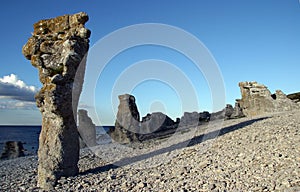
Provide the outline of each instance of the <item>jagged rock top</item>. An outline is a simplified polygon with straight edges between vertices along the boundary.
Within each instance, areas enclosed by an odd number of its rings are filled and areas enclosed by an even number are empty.
[[[300,109],[299,108],[299,106],[291,100],[280,90],[275,90],[277,91],[273,94],[268,90],[267,86],[258,83],[254,81],[252,82],[240,82],[239,85],[241,92],[242,98],[238,100],[237,101],[246,116],[253,116],[274,112],[288,111]]]
[[[88,50],[89,46],[89,38],[91,33],[90,30],[86,29],[84,25],[88,20],[88,14],[81,12],[73,15],[65,15],[54,18],[39,21],[33,25],[34,31],[31,36],[23,47],[22,52],[25,57],[30,60],[33,66],[39,69],[40,81],[44,84],[52,83],[57,84],[60,82],[64,83],[73,80],[78,67]]]
[[[47,41],[52,41],[63,40],[74,37],[72,38],[80,37],[86,39],[90,37],[91,32],[83,26],[88,20],[89,18],[87,14],[83,12],[72,15],[68,15],[68,14],[54,18],[39,21],[33,25],[34,31],[32,34],[33,36],[29,39],[27,43],[22,50],[23,54],[27,59],[32,60],[32,56],[39,52],[39,51],[47,53],[49,52],[53,52],[54,50],[47,48],[52,45]],[[40,50],[39,48],[40,45]]]
[[[82,12],[72,15],[65,15],[57,17],[52,19],[42,20],[34,24],[34,35],[38,35],[52,33],[61,33],[70,29],[71,28],[80,28],[84,27],[84,25],[88,20],[89,19],[87,14]]]
[[[245,98],[251,96],[260,96],[265,97],[271,95],[270,91],[268,90],[267,86],[264,85],[256,82],[256,81],[249,82],[245,81],[247,82],[241,82],[240,81],[239,86],[241,90],[242,98]]]

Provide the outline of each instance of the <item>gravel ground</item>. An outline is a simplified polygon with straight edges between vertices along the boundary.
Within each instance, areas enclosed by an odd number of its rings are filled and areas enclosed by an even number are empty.
[[[61,178],[54,191],[188,191],[285,191],[289,192],[300,191],[300,111],[295,112],[280,113],[258,118],[245,118],[226,121],[221,125],[217,123],[211,123],[205,127],[201,126],[189,132],[182,130],[172,137],[129,146],[123,146],[114,143],[96,147],[91,151],[87,149],[82,150],[79,165],[81,174],[75,177]],[[37,171],[37,156],[31,156],[12,160],[0,161],[0,191],[43,191],[36,187]],[[194,139],[190,140],[193,135]]]

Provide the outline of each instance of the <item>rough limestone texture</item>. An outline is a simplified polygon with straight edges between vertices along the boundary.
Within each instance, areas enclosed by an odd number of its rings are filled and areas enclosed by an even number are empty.
[[[299,105],[298,105],[286,96],[282,91],[278,90],[277,89],[276,93],[272,94],[271,93],[265,85],[257,83],[258,82],[240,82],[239,85],[241,91],[242,99],[237,100],[238,104],[240,105],[242,109],[244,114],[247,116],[254,116],[275,112],[288,111],[295,110],[299,109]]]
[[[5,144],[3,153],[1,155],[0,159],[11,159],[20,157],[24,156],[24,148],[22,142],[18,141],[7,141]]]
[[[139,141],[138,136],[139,126],[140,122],[139,124],[140,117],[138,109],[135,102],[135,97],[131,95],[127,94],[123,94],[125,95],[119,95],[119,102],[117,117],[115,124],[115,127],[109,130],[109,134],[114,141],[124,144]]]
[[[38,186],[45,189],[52,189],[58,179],[62,176],[73,176],[78,173],[79,147],[78,133],[75,119],[78,103],[79,96],[81,92],[85,67],[86,54],[89,47],[89,43],[90,31],[83,26],[88,20],[88,15],[82,12],[72,15],[64,15],[52,19],[42,20],[34,24],[34,31],[28,41],[23,47],[22,51],[24,56],[31,61],[31,64],[39,70],[39,78],[43,86],[36,96],[36,103],[42,114],[42,129],[39,140],[39,146],[38,155],[39,159],[38,174]]]
[[[85,110],[81,109],[79,110],[78,111],[78,131],[80,136],[79,138],[80,148],[88,147],[92,147],[97,145],[96,140],[96,127],[92,120],[88,115],[88,112]]]

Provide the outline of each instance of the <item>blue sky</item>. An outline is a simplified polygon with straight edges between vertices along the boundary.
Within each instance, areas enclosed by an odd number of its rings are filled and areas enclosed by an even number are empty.
[[[271,92],[280,89],[286,93],[299,92],[300,50],[300,5],[298,0],[254,0],[250,1],[238,0],[209,0],[175,1],[168,0],[160,1],[156,0],[150,1],[90,1],[68,0],[58,2],[54,1],[22,1],[12,0],[1,4],[0,13],[2,28],[0,32],[1,43],[0,48],[1,59],[0,66],[0,124],[40,124],[41,117],[34,103],[34,99],[29,99],[41,86],[38,79],[38,72],[23,55],[21,50],[33,30],[32,25],[39,20],[82,11],[87,12],[90,18],[86,25],[92,32],[90,47],[94,48],[99,40],[116,30],[132,25],[146,23],[161,23],[177,27],[184,30],[199,39],[208,49],[217,63],[223,78],[226,91],[226,103],[234,104],[234,100],[241,97],[237,83],[241,81],[251,81],[255,80],[268,86]],[[99,77],[95,92],[94,106],[98,114],[98,120],[95,115],[93,117],[97,124],[113,124],[115,118],[113,113],[118,105],[117,94],[121,94],[123,90],[115,89],[114,85],[132,67],[145,61],[159,62],[163,61],[187,76],[195,91],[199,104],[196,106],[187,102],[189,98],[180,98],[181,91],[176,90],[176,85],[171,85],[160,79],[141,81],[130,91],[135,96],[142,117],[148,112],[163,111],[173,118],[180,117],[183,111],[206,110],[212,111],[213,105],[209,85],[205,76],[193,64],[191,60],[177,51],[166,47],[145,45],[131,48],[117,55],[106,66]],[[90,102],[83,99],[80,106],[90,109]],[[144,75],[144,70],[139,72]],[[188,103],[183,108],[183,103]]]

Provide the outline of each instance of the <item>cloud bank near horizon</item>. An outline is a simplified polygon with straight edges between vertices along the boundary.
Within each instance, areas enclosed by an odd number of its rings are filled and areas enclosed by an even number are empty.
[[[26,83],[18,78],[18,76],[14,74],[11,74],[0,78],[0,109],[36,109],[34,95],[35,95],[38,89],[36,87],[32,86],[26,85]]]

